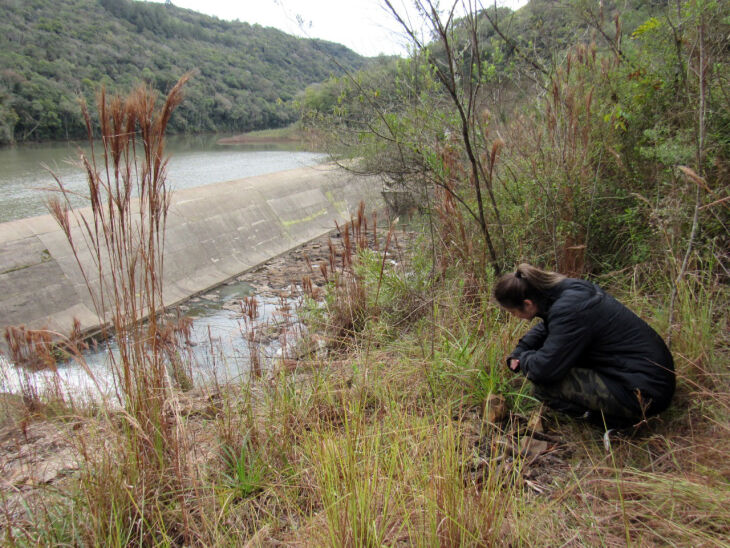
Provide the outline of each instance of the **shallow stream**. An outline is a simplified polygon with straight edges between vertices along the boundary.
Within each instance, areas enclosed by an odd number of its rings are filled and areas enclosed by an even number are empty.
[[[213,382],[226,383],[250,376],[252,351],[258,354],[264,372],[294,343],[301,328],[292,312],[296,302],[292,298],[275,297],[270,294],[254,296],[254,288],[247,282],[236,279],[189,300],[167,313],[172,320],[178,313],[192,319],[189,341],[183,348],[186,371],[196,385]],[[113,356],[118,356],[116,341],[112,338],[97,343],[84,353],[83,363],[74,360],[58,363],[56,373],[49,371],[32,372],[15,367],[0,354],[0,392],[20,393],[30,388],[41,394],[58,391],[78,397],[96,400],[101,393],[110,396],[114,393],[114,381],[111,369]],[[257,304],[257,314],[252,323],[243,313],[242,302],[247,297],[255,297]],[[252,345],[248,343],[252,329],[257,341]]]

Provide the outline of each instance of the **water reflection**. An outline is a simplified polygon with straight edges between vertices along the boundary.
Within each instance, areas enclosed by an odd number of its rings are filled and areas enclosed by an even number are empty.
[[[251,325],[242,314],[241,299],[253,295],[253,288],[247,282],[232,282],[188,301],[179,307],[179,312],[193,319],[189,345],[185,349],[184,363],[189,364],[194,385],[205,385],[213,381],[223,384],[246,378],[250,375],[251,351],[257,351],[264,369],[270,369],[283,352],[289,351],[281,346],[293,344],[303,328],[295,318],[282,309],[282,300],[272,296],[257,296],[257,316]],[[114,399],[115,391],[111,355],[118,356],[118,349],[114,338],[99,344],[84,354],[84,365],[74,360],[58,364],[58,374],[48,371],[31,372],[14,366],[0,354],[0,392],[21,394],[30,387],[40,395],[61,393],[72,396],[75,401],[83,400],[96,401],[101,397]],[[253,325],[256,341],[253,350],[247,339]],[[283,304],[288,307],[295,304],[287,299]],[[177,312],[169,312],[173,317]]]
[[[168,168],[168,180],[173,190],[177,190],[319,164],[326,160],[326,154],[302,150],[296,143],[267,143],[224,145],[218,144],[219,135],[202,136],[172,136],[167,141],[167,152],[170,157]],[[79,147],[88,154],[89,148],[85,143],[62,142],[61,143],[25,144],[0,149],[0,222],[46,214],[47,189],[56,187],[50,171],[56,174],[72,191],[80,194],[72,199],[74,207],[85,205],[86,184],[83,172],[78,165]]]

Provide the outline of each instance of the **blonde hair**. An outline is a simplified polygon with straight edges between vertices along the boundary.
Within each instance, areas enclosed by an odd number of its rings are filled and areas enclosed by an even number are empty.
[[[513,273],[507,274],[500,279],[495,286],[494,295],[499,304],[505,308],[522,309],[525,300],[529,299],[535,302],[541,301],[546,292],[564,280],[565,276],[555,272],[545,271],[528,264],[522,262]]]

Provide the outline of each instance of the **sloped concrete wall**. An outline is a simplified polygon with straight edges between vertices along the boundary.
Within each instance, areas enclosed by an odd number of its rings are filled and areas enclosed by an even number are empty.
[[[382,207],[381,184],[376,178],[354,176],[332,165],[326,165],[293,170],[204,186],[174,193],[167,221],[164,266],[164,302],[170,305],[217,285],[275,256],[325,233],[354,215],[361,200],[365,201],[368,212]],[[61,229],[50,215],[0,223],[0,330],[10,325],[25,325],[32,328],[45,328],[66,333],[76,317],[84,330],[93,330],[101,323],[74,254]],[[95,278],[94,258],[82,244],[79,256],[91,278]],[[79,227],[71,231],[76,242],[83,242]]]

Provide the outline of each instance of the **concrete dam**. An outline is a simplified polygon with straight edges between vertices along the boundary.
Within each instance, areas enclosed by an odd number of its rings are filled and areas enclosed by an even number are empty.
[[[163,295],[165,305],[169,306],[216,286],[278,255],[325,233],[334,228],[334,222],[345,223],[355,214],[361,200],[365,202],[367,212],[382,208],[381,184],[379,178],[356,176],[334,165],[326,164],[208,185],[174,192],[167,219],[164,260]],[[92,331],[103,323],[96,312],[82,273],[62,230],[50,214],[0,224],[0,328],[3,332],[7,326],[17,325],[68,333],[75,317],[79,320],[83,331]],[[80,253],[81,261],[93,272],[90,251]]]

